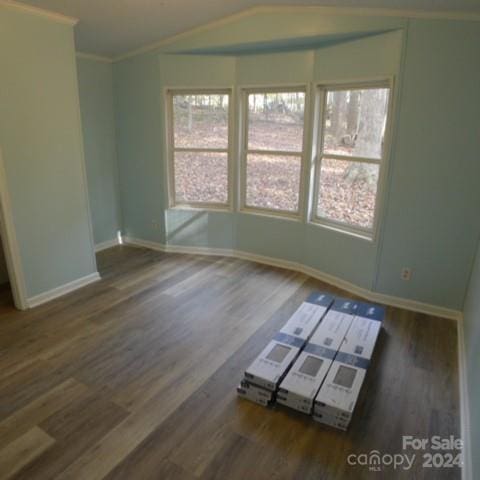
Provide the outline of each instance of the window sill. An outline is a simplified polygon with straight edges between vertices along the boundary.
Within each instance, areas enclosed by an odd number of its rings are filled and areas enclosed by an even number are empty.
[[[275,219],[279,220],[283,220],[295,222],[300,222],[304,219],[302,217],[298,212],[297,214],[280,211],[278,212],[270,210],[251,207],[243,207],[239,209],[239,213],[244,214],[253,215]]]
[[[179,204],[168,207],[167,211],[184,211],[207,212],[229,213],[233,213],[232,207],[228,205],[223,206],[221,205],[214,205],[210,206],[206,205]]]
[[[368,232],[364,232],[356,231],[347,227],[343,227],[339,225],[330,224],[325,222],[320,221],[315,219],[308,222],[308,225],[313,225],[313,226],[329,230],[333,232],[348,236],[371,243],[375,243],[374,233],[369,234]]]

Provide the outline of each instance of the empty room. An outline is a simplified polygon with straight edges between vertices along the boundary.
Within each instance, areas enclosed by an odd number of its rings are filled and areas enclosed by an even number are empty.
[[[480,365],[480,5],[479,0],[207,0],[62,0],[0,1],[0,480],[222,480],[479,479],[480,475],[480,382],[475,371]]]

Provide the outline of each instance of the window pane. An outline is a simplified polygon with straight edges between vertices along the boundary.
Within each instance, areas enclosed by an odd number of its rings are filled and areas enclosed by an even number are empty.
[[[265,93],[248,95],[248,118],[249,122],[248,129],[248,149],[301,152],[303,145],[303,132],[305,97],[305,92],[289,92],[287,93]]]
[[[299,207],[299,195],[301,163],[301,157],[292,156],[260,155],[249,154],[247,158],[246,187],[246,205],[252,207],[297,212]]]
[[[323,159],[321,163],[319,194],[317,210],[318,216],[355,226],[371,229],[373,224],[377,187],[379,171],[379,165],[329,159]]]
[[[217,203],[226,204],[228,200],[228,157],[226,153],[199,152],[175,152],[174,166],[176,202],[183,203]]]
[[[327,96],[324,135],[324,153],[329,154],[337,154],[381,159],[388,105],[389,89],[385,88],[377,89],[360,89],[341,91],[328,91]]]
[[[174,137],[175,147],[194,148],[228,148],[228,105],[229,97],[225,94],[203,94],[201,95],[174,95],[173,100],[174,128]]]

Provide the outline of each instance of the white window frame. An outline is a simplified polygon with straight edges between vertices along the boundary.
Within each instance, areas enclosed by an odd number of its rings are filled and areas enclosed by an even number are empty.
[[[234,120],[234,101],[232,88],[165,88],[166,110],[167,165],[168,191],[168,206],[172,209],[185,209],[227,211],[231,211],[233,202],[233,142]],[[173,98],[177,95],[228,95],[228,135],[226,148],[176,147],[174,139],[174,119]],[[175,181],[175,152],[223,153],[227,154],[227,203],[209,202],[179,202],[176,200]]]
[[[314,160],[314,176],[311,200],[310,216],[310,223],[323,226],[340,232],[352,234],[371,241],[376,241],[378,234],[380,213],[383,208],[383,200],[385,188],[387,167],[390,150],[391,131],[393,118],[393,99],[394,95],[393,78],[375,80],[343,83],[316,84],[316,117],[314,134],[316,138],[314,142],[315,149]],[[335,91],[367,89],[387,88],[389,92],[386,123],[381,155],[379,159],[357,156],[352,156],[333,154],[324,154],[323,150],[326,110],[326,102],[327,92]],[[344,161],[366,163],[379,165],[379,173],[372,228],[367,228],[353,225],[317,215],[321,175],[321,165],[324,158]]]
[[[305,185],[306,155],[309,125],[310,99],[308,85],[303,84],[291,85],[281,86],[244,86],[240,87],[240,99],[239,118],[241,133],[240,131],[239,162],[239,211],[243,213],[256,214],[279,217],[286,219],[299,220],[304,219],[305,203],[304,197]],[[299,152],[276,150],[248,149],[248,139],[249,113],[248,96],[252,94],[275,93],[289,93],[291,92],[301,92],[305,94],[304,114],[302,144],[302,150]],[[247,205],[246,199],[247,181],[247,158],[248,154],[254,154],[280,156],[290,156],[300,158],[299,200],[297,212],[278,209],[271,209]]]

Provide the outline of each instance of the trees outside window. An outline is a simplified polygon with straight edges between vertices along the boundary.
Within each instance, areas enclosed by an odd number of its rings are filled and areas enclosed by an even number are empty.
[[[263,210],[279,214],[285,213],[296,215],[300,214],[300,203],[302,184],[302,171],[304,152],[304,139],[305,91],[297,89],[283,91],[269,90],[244,92],[244,103],[245,125],[242,154],[243,177],[242,188],[242,209]]]
[[[229,159],[229,115],[230,95],[229,91],[199,92],[180,92],[170,91],[169,95],[170,123],[170,157],[169,161],[170,171],[170,206],[185,205],[201,207],[226,207],[230,204]]]
[[[319,152],[316,171],[316,193],[314,213],[314,220],[341,226],[346,226],[351,229],[369,234],[373,232],[376,216],[377,194],[381,168],[384,161],[384,144],[388,113],[390,90],[386,84],[354,88],[322,88],[320,92],[323,106],[319,134]]]
[[[367,84],[318,87],[319,108],[312,127],[306,117],[307,87],[254,88],[240,90],[238,113],[235,119],[231,116],[231,90],[168,90],[168,116],[169,197],[170,206],[230,209],[233,204],[233,191],[238,192],[239,210],[247,212],[298,218],[306,215],[307,207],[304,203],[304,189],[309,189],[309,221],[373,238],[376,227],[379,191],[385,160],[385,142],[391,93],[389,82],[376,82]],[[308,125],[317,140],[311,177],[306,170],[305,125]],[[232,133],[236,129],[238,133],[239,150],[233,158]],[[233,180],[237,181],[238,189],[233,189]],[[239,161],[238,170],[231,163]]]

